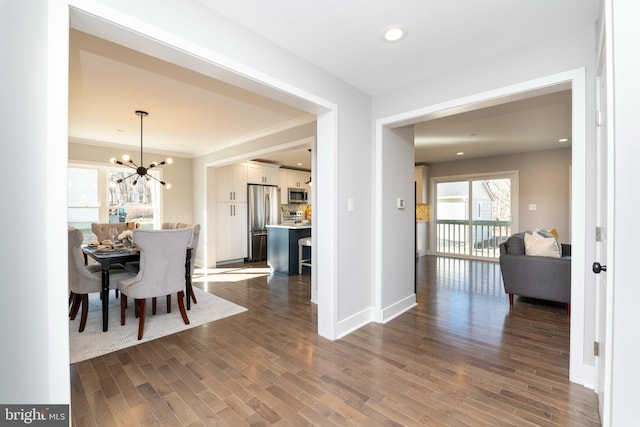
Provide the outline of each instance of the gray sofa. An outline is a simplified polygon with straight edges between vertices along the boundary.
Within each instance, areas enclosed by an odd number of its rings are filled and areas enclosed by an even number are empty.
[[[500,266],[505,290],[509,295],[510,305],[513,305],[513,296],[517,295],[567,304],[567,315],[570,315],[571,289],[571,244],[562,244],[562,258],[539,256],[525,256],[524,231],[513,235],[500,245]]]

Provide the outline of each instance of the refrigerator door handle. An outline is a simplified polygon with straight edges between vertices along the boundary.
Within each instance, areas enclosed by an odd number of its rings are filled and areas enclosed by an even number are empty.
[[[265,225],[267,224],[271,224],[271,220],[270,199],[270,195],[267,193],[266,192],[265,199],[265,212],[266,220]]]

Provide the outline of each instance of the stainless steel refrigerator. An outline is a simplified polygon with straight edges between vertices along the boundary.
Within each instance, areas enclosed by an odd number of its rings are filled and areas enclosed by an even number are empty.
[[[274,186],[260,185],[250,185],[248,187],[248,243],[249,261],[257,261],[266,259],[267,238],[267,225],[278,224],[279,220],[279,209],[280,201],[278,187]]]

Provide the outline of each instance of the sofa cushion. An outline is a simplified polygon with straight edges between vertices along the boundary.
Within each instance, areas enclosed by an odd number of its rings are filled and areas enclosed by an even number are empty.
[[[561,253],[559,245],[555,237],[547,232],[534,231],[533,233],[525,233],[524,238],[525,254],[531,256],[544,256],[556,258],[561,258]]]
[[[507,240],[506,245],[507,253],[511,255],[525,255],[525,248],[524,241],[522,235],[511,235]]]

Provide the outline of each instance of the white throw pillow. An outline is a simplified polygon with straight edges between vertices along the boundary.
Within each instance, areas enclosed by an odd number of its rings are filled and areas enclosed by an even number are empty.
[[[525,249],[525,254],[532,256],[544,256],[557,258],[561,257],[556,239],[553,237],[546,238],[537,233],[529,234],[531,233],[525,233],[524,237]]]

